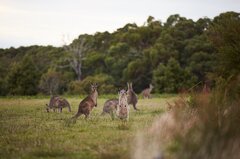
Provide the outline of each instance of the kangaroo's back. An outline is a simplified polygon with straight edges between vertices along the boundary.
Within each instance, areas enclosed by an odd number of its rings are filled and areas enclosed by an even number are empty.
[[[103,109],[103,113],[101,114],[107,113],[111,113],[112,111],[117,109],[117,106],[119,102],[118,99],[111,99],[107,100],[104,104]]]
[[[150,84],[149,88],[144,89],[142,92],[143,98],[150,98],[151,96],[151,92],[153,88],[154,87]]]
[[[57,102],[57,104],[58,108],[62,108],[61,109],[66,107],[70,110],[68,111],[71,112],[71,107],[68,101],[64,98],[59,98]]]
[[[138,100],[137,96],[132,87],[132,83],[127,83],[128,86],[127,97],[128,104],[132,104],[135,110],[139,110],[136,108],[136,105],[138,101]]]
[[[135,104],[139,101],[138,100],[136,93],[132,91],[128,91],[128,104]]]
[[[93,100],[90,96],[88,96],[85,98],[80,102],[78,112],[82,113],[83,115],[88,109],[90,111],[94,106],[95,104]]]
[[[59,96],[51,96],[48,106],[52,108],[53,107],[57,107],[57,104],[56,103],[59,98]]]

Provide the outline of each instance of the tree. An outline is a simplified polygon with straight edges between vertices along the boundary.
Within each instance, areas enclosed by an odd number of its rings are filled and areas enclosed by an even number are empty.
[[[42,75],[40,81],[39,87],[43,93],[50,94],[50,95],[54,95],[59,93],[59,90],[63,82],[62,83],[62,78],[60,73],[55,71],[56,70],[50,69],[49,68],[48,72]]]
[[[64,45],[64,47],[69,54],[68,59],[69,63],[71,67],[74,71],[77,77],[77,80],[82,80],[82,66],[83,60],[84,60],[86,55],[90,48],[89,42],[87,40],[87,35],[80,35],[78,39],[73,41],[70,45]]]
[[[153,76],[153,82],[156,90],[159,92],[175,93],[182,89],[186,89],[191,87],[196,82],[196,78],[189,70],[181,68],[179,63],[176,59],[172,58],[170,58],[167,64],[168,65],[160,64],[159,65],[155,71],[154,69]]]
[[[38,71],[35,66],[31,58],[29,57],[24,57],[24,59],[19,63],[15,63],[11,69],[7,78],[8,87],[9,91],[9,94],[16,95],[33,95],[37,94],[38,90],[38,86],[39,78]]]
[[[218,70],[219,75],[226,77],[230,76],[231,75],[236,75],[240,73],[240,35],[240,13],[231,12],[227,12],[219,15],[220,16],[215,17],[209,31],[209,38],[214,46],[218,51],[217,55],[218,59]]]
[[[149,86],[149,83],[151,83],[152,75],[152,71],[148,62],[144,59],[137,59],[129,63],[126,69],[124,69],[123,76],[125,82],[124,84],[125,86],[126,82],[130,81],[135,84],[134,85],[135,90],[137,93],[142,91],[142,90],[148,86]]]

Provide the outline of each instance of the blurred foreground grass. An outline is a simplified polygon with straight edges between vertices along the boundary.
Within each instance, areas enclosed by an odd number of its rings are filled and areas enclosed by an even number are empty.
[[[130,119],[128,123],[123,123],[119,120],[111,120],[110,115],[100,116],[104,102],[108,99],[104,96],[98,99],[98,107],[94,108],[89,119],[86,121],[82,115],[75,124],[66,124],[69,119],[76,113],[81,98],[74,96],[69,96],[67,97],[72,107],[72,112],[68,112],[66,108],[63,109],[63,113],[53,113],[55,112],[46,113],[45,106],[49,99],[45,97],[38,98],[30,97],[0,98],[0,158],[80,158],[84,159],[91,158],[105,158],[130,158],[134,139],[136,133],[152,123],[153,119],[165,111],[166,107],[166,101],[170,101],[175,98],[172,94],[150,99],[140,99],[138,103],[138,107],[141,111],[134,111],[131,105]]]

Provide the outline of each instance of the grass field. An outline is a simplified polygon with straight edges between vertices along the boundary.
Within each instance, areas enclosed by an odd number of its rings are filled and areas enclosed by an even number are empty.
[[[138,103],[138,107],[141,111],[134,111],[131,105],[130,119],[128,123],[124,123],[119,120],[112,120],[109,115],[104,116],[100,116],[103,105],[107,98],[98,98],[98,107],[94,108],[88,120],[84,120],[84,115],[80,117],[75,124],[68,124],[69,119],[75,114],[78,108],[78,105],[81,99],[77,97],[67,97],[72,107],[72,112],[68,112],[66,108],[63,109],[63,113],[52,112],[46,113],[45,106],[49,99],[47,97],[35,98],[20,97],[12,98],[0,98],[0,158],[79,158],[85,159],[90,158],[92,159],[97,158],[103,159],[110,158],[131,158],[133,146],[133,142],[137,132],[150,125],[156,116],[162,115],[166,108],[166,101],[170,101],[175,97],[171,96],[162,96],[150,99],[140,99]]]

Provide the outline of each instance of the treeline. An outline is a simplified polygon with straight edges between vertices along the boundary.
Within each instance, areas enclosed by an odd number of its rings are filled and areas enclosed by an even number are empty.
[[[135,23],[130,23],[112,33],[106,32],[98,32],[93,35],[85,34],[81,35],[70,44],[62,47],[42,46],[34,46],[4,49],[0,49],[0,95],[35,95],[40,93],[47,94],[64,94],[62,93],[77,94],[86,93],[88,90],[88,85],[90,81],[98,82],[100,86],[99,93],[115,93],[118,87],[126,87],[126,82],[131,81],[135,90],[139,93],[151,83],[154,85],[154,91],[158,93],[175,93],[185,89],[188,89],[200,82],[204,83],[213,79],[212,73],[220,68],[216,58],[223,56],[213,43],[218,40],[215,31],[219,26],[224,27],[226,20],[239,23],[239,14],[234,12],[227,12],[221,14],[213,19],[205,18],[201,18],[196,21],[182,17],[178,14],[169,16],[165,23],[154,19],[150,15],[144,25],[138,27]],[[235,28],[230,26],[230,29],[222,32],[225,34],[239,38],[235,33]],[[231,57],[236,59],[235,67],[239,68],[239,57]]]

